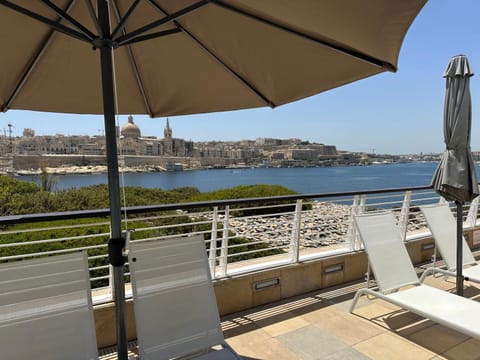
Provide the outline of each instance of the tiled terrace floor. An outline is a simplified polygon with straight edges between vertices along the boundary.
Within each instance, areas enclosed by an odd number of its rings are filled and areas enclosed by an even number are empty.
[[[246,360],[267,359],[276,360],[291,359],[323,359],[327,360],[340,359],[344,360],[355,359],[407,360],[434,359],[456,359],[461,360],[480,359],[480,341],[468,337],[378,299],[370,300],[364,297],[358,302],[354,315],[348,312],[355,291],[363,285],[358,283],[333,289],[319,291],[231,315],[222,319],[222,325],[227,342]],[[443,278],[429,277],[425,283],[451,292],[455,290],[454,278],[446,282]],[[480,286],[467,282],[464,296],[480,301]]]

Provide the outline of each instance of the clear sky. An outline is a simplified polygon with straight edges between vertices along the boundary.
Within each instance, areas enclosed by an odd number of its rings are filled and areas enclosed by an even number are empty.
[[[440,152],[444,150],[442,123],[445,82],[442,75],[451,57],[460,54],[466,55],[474,72],[479,74],[471,78],[471,87],[473,120],[471,145],[473,151],[480,151],[480,20],[480,0],[430,0],[417,17],[406,36],[400,54],[397,73],[385,73],[366,79],[302,100],[273,109],[266,108],[188,116],[169,117],[174,137],[197,141],[254,139],[258,137],[294,138],[335,145],[341,150],[360,151],[397,154]],[[9,122],[13,125],[13,136],[20,136],[24,128],[33,128],[38,136],[59,133],[70,135],[102,135],[103,118],[98,116],[80,116],[20,111],[10,111],[0,115],[0,130],[6,129]],[[151,119],[146,116],[135,116],[134,120],[142,130],[142,135],[162,137],[166,118]],[[127,116],[121,116],[119,120],[120,126],[127,122]]]

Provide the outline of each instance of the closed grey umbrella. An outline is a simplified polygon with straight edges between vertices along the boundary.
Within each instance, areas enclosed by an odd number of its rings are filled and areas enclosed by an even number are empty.
[[[117,155],[114,114],[148,114],[153,117],[221,111],[268,106],[273,107],[300,99],[361,79],[387,71],[396,71],[399,51],[407,30],[427,0],[337,0],[333,1],[289,0],[82,0],[0,0],[0,41],[2,48],[0,59],[0,111],[16,109],[89,114],[104,114],[107,157],[112,239],[109,243],[110,261],[114,267],[114,281],[119,359],[127,359],[125,338],[123,253]]]
[[[451,59],[444,74],[446,81],[446,91],[444,109],[444,140],[446,147],[432,180],[432,185],[435,191],[449,201],[455,201],[457,209],[457,293],[463,296],[462,257],[462,237],[463,229],[462,208],[464,203],[472,200],[479,194],[478,190],[476,172],[470,149],[471,119],[471,101],[469,85],[470,77],[474,75],[471,69],[467,57],[459,54]]]

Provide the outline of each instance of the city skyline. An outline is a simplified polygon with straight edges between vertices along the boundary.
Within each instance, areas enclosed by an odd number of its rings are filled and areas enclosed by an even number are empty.
[[[169,117],[170,124],[175,130],[176,137],[197,142],[204,141],[239,141],[245,139],[268,138],[297,138],[313,142],[336,145],[338,149],[359,152],[371,152],[393,154],[424,153],[436,153],[444,151],[442,122],[445,85],[442,75],[451,57],[461,53],[467,55],[474,72],[480,68],[480,57],[478,50],[480,27],[475,17],[480,9],[480,4],[473,0],[443,0],[428,2],[412,25],[405,38],[399,59],[399,69],[396,74],[385,73],[274,109],[265,108],[186,116]],[[33,128],[37,135],[52,135],[58,133],[69,135],[102,135],[103,117],[90,115],[71,115],[12,110],[0,116],[0,130],[7,129],[9,123],[13,125],[13,136],[21,136],[24,128]],[[480,91],[477,75],[471,79],[472,107],[472,151],[480,151],[480,125],[476,121],[476,101],[479,97]],[[135,121],[146,135],[162,137],[165,118],[150,119],[146,116],[134,115]],[[121,115],[118,121],[119,126],[127,122],[127,115]]]
[[[176,142],[178,146],[183,148],[187,143],[189,147],[210,145],[213,146],[222,144],[226,146],[249,147],[253,146],[260,147],[265,143],[280,143],[284,145],[288,144],[294,147],[304,148],[311,146],[323,146],[326,148],[331,148],[341,153],[364,154],[383,156],[417,156],[440,155],[444,151],[436,152],[404,153],[400,154],[380,153],[373,148],[358,152],[347,149],[343,149],[337,148],[335,144],[331,144],[309,141],[305,139],[297,138],[286,138],[258,137],[254,139],[228,140],[212,140],[190,141],[173,135],[174,129],[170,127],[169,120],[170,119],[166,118],[162,135],[158,136],[150,134],[146,134],[143,130],[134,120],[133,116],[129,115],[126,122],[117,126],[119,138],[119,145],[128,154],[135,147],[138,151],[140,142],[161,142],[166,140]],[[42,141],[52,141],[57,143],[60,148],[69,147],[69,141],[76,143],[80,139],[87,143],[91,140],[96,141],[101,140],[95,145],[102,149],[100,153],[104,154],[104,133],[91,135],[87,134],[64,134],[60,133],[50,134],[37,134],[34,128],[24,128],[22,134],[18,135],[12,135],[9,141],[8,129],[4,129],[4,139],[3,143],[0,136],[0,154],[8,155],[23,154],[37,155],[41,154],[46,155],[50,153],[48,151],[36,149]],[[92,151],[92,153],[81,151],[80,154],[96,155],[100,154],[98,149]],[[161,156],[165,154],[157,153],[145,153],[144,155],[148,155]],[[168,155],[183,156],[183,155],[173,154],[171,148]],[[62,153],[62,149],[51,152],[57,154]],[[10,145],[14,145],[15,149],[8,149]],[[19,141],[24,143],[18,148]],[[480,152],[472,152],[477,155]],[[68,153],[75,153],[70,150]],[[192,155],[184,155],[189,157]]]

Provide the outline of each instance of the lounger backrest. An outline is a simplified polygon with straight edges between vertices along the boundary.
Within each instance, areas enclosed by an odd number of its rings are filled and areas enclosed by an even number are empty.
[[[456,244],[457,234],[456,226],[457,228],[456,220],[450,209],[449,204],[440,204],[436,205],[420,206],[430,230],[434,238],[437,247],[449,270],[456,270]],[[462,236],[463,246],[463,264],[465,265],[476,264],[475,260],[464,238]]]
[[[194,236],[164,240],[130,243],[129,262],[134,300],[134,308],[140,354],[140,359],[168,359],[206,349],[224,342],[217,306],[206,255],[205,243],[202,236]]]
[[[383,212],[381,213],[363,214],[354,216],[355,223],[368,255],[369,262],[379,288],[383,292],[393,290],[405,285],[418,283],[418,278],[406,249],[399,229],[395,223],[392,212]]]
[[[42,359],[57,360],[74,359],[83,360],[98,359],[97,348],[86,253],[78,252],[72,254],[17,261],[0,265],[0,343],[1,359]]]

